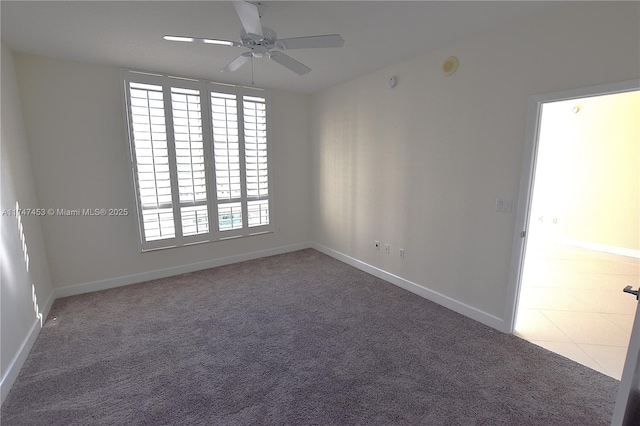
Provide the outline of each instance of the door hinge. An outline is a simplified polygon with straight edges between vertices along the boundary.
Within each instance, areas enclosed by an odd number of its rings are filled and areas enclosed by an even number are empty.
[[[522,237],[520,238],[525,238],[526,234],[526,231],[521,231],[520,236]]]

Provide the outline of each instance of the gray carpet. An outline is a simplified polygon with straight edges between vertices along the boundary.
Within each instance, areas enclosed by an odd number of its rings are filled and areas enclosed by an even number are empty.
[[[514,336],[503,334],[310,249],[154,281],[57,300],[1,412],[1,425],[178,425],[608,425],[619,382]]]

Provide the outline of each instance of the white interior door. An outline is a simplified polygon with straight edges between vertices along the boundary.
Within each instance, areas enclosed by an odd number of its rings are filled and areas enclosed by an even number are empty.
[[[636,313],[623,373],[618,391],[611,426],[627,426],[640,424],[640,309],[636,309]]]

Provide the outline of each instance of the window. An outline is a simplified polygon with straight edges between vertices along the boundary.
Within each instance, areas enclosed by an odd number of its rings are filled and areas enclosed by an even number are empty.
[[[172,247],[262,233],[270,231],[270,207],[269,190],[267,93],[260,89],[221,85],[209,82],[128,71],[122,71],[132,173],[135,189],[141,246],[142,250]]]

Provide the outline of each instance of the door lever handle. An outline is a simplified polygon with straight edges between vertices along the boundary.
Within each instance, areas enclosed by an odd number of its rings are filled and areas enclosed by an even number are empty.
[[[623,292],[633,294],[631,295],[635,295],[637,300],[640,300],[640,289],[638,290],[633,290],[631,285],[627,286],[623,289]]]

